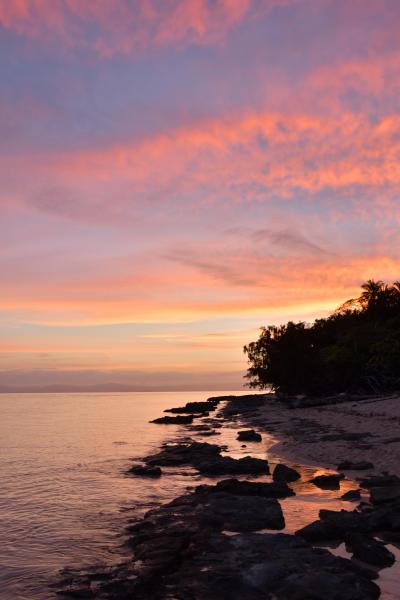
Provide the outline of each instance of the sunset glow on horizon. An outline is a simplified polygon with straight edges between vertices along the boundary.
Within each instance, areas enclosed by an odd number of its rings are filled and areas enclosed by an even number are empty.
[[[241,385],[246,366],[242,346],[257,337],[259,326],[291,320],[313,321],[357,294],[361,283],[367,279],[400,280],[400,104],[400,2],[389,0],[0,0],[1,87],[0,106],[0,203],[1,209],[0,386],[32,386],[59,383],[85,385],[112,381],[143,385],[232,389]]]

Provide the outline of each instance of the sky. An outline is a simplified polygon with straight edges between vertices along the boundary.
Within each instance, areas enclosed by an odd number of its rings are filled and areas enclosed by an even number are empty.
[[[242,346],[257,338],[260,326],[292,320],[313,321],[357,294],[360,284],[368,278],[399,280],[400,271],[399,205],[400,179],[400,2],[391,0],[0,0],[0,385],[92,384],[113,381],[141,385],[238,389],[247,365]]]

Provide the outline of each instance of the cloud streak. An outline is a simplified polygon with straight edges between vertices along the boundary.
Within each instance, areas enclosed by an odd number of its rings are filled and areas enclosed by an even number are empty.
[[[300,232],[288,229],[277,231],[269,229],[261,229],[253,232],[252,236],[256,242],[262,242],[266,240],[271,242],[275,245],[284,249],[314,254],[321,255],[329,254],[329,252],[320,246],[310,241]]]

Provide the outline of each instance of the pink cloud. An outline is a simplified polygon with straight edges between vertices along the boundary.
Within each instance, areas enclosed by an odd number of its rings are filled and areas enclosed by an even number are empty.
[[[306,114],[248,112],[219,119],[212,119],[151,136],[146,139],[85,150],[19,157],[4,158],[3,167],[6,178],[12,178],[12,173],[18,174],[25,163],[31,164],[25,178],[26,188],[35,189],[37,181],[48,181],[48,187],[40,192],[33,201],[40,210],[51,211],[78,219],[103,217],[128,218],[147,205],[157,203],[166,206],[173,201],[189,201],[192,195],[199,204],[218,203],[223,196],[228,202],[265,202],[273,198],[292,199],[302,190],[311,200],[315,194],[329,190],[333,207],[337,197],[358,192],[360,206],[373,204],[379,199],[379,211],[385,203],[392,206],[400,184],[400,118],[396,113],[372,122],[367,116],[345,113],[325,117]],[[17,195],[21,188],[16,176],[10,185],[9,195]],[[110,198],[116,194],[119,202],[110,203]]]
[[[42,43],[63,44],[66,48],[79,47],[89,47],[103,56],[109,56],[116,52],[129,53],[139,52],[149,47],[166,46],[178,46],[189,43],[212,44],[220,42],[231,29],[256,9],[264,13],[274,8],[298,2],[298,0],[263,0],[257,3],[250,0],[217,0],[210,2],[203,0],[118,0],[88,0],[84,2],[76,0],[0,0],[0,24],[18,34]]]
[[[49,45],[58,51],[62,49],[84,48],[95,52],[100,58],[108,58],[115,54],[137,55],[152,49],[169,47],[178,48],[193,44],[210,45],[221,44],[232,30],[246,20],[256,20],[264,17],[276,9],[305,4],[302,0],[117,0],[53,0],[0,0],[0,25],[41,45]],[[317,11],[329,0],[313,0],[304,8],[307,15]]]

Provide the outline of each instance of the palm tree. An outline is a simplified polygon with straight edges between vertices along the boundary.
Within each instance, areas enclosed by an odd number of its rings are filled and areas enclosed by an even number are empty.
[[[370,278],[368,281],[361,285],[361,287],[364,291],[362,293],[359,298],[360,303],[365,306],[369,307],[377,302],[377,300],[381,297],[382,293],[387,291],[387,286],[385,286],[384,282],[380,280],[376,281]]]
[[[398,309],[400,305],[400,281],[396,280],[390,288],[391,290],[392,303],[393,307]]]
[[[396,292],[396,293],[400,293],[400,281],[396,281],[393,283],[393,287]]]

